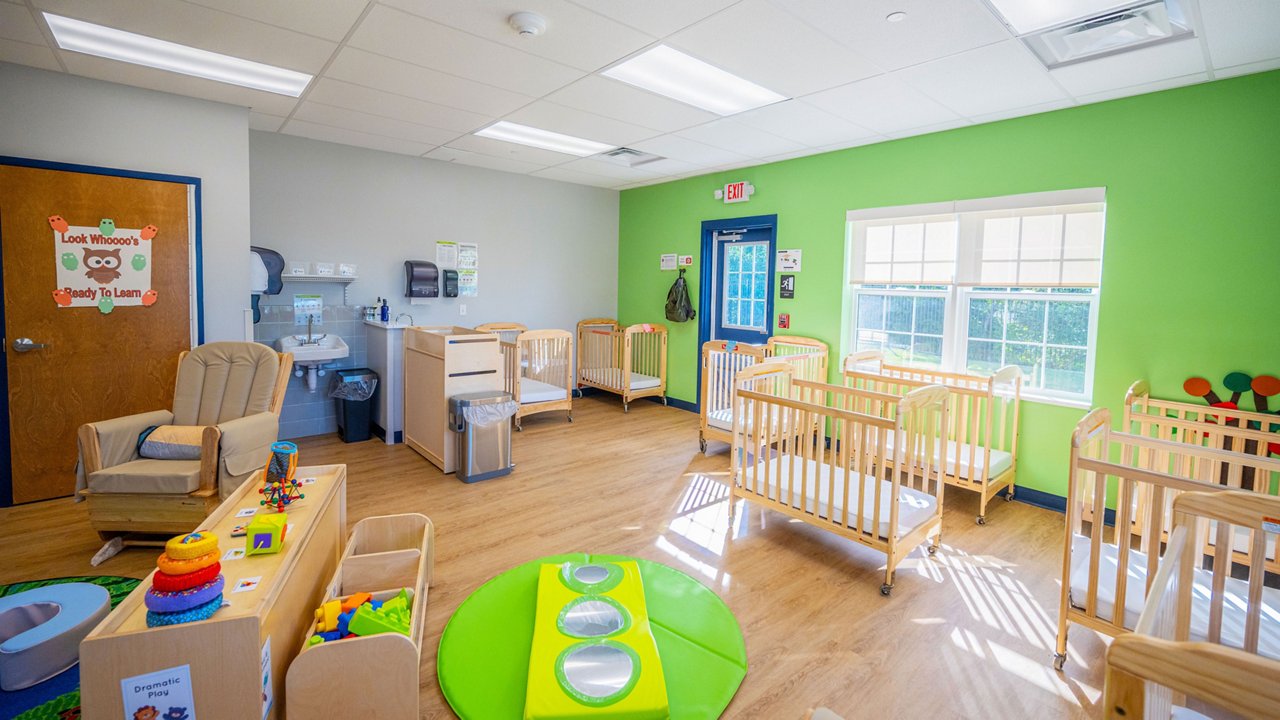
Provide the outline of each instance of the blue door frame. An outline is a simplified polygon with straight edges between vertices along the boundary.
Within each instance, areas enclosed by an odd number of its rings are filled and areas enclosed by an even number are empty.
[[[695,406],[701,411],[701,360],[702,346],[711,338],[713,315],[718,315],[716,309],[720,299],[712,294],[716,289],[717,256],[716,233],[737,230],[769,229],[768,273],[770,288],[766,296],[766,332],[761,339],[766,339],[772,335],[774,319],[774,295],[773,280],[775,273],[777,230],[777,214],[704,221],[701,225],[701,269],[699,295],[699,308],[703,309],[699,317],[699,337],[694,360],[697,377]]]
[[[0,165],[71,172],[185,184],[194,187],[194,238],[195,286],[194,299],[196,306],[197,343],[202,344],[204,340],[203,287],[202,258],[202,216],[201,179],[195,177],[143,172],[113,168],[47,161],[7,156],[0,156]],[[10,422],[8,398],[7,352],[0,352],[0,508],[13,505],[10,439]],[[3,253],[0,251],[0,333],[8,343],[8,336],[3,299]],[[0,237],[0,247],[4,239]]]

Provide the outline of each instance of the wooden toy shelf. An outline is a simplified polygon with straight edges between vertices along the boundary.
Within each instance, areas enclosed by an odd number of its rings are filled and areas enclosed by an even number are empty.
[[[121,689],[122,679],[189,664],[195,702],[192,714],[204,720],[284,717],[285,672],[297,652],[296,639],[306,632],[313,612],[325,593],[324,579],[334,572],[342,553],[346,519],[346,465],[298,467],[295,478],[316,480],[301,487],[306,498],[288,506],[288,526],[283,552],[221,561],[226,586],[223,606],[210,620],[148,629],[143,597],[152,584],[150,575],[80,644],[82,714],[87,718],[126,718]],[[252,518],[235,516],[243,508],[259,508],[260,471],[229,496],[197,529],[218,535],[220,556],[245,545],[244,537],[231,537],[232,528]],[[272,706],[264,709],[264,678],[259,669],[269,641]],[[247,592],[233,592],[240,580],[260,576],[258,587]]]
[[[298,720],[328,717],[417,718],[419,711],[419,667],[427,598],[434,565],[434,528],[429,518],[419,513],[363,518],[353,529],[349,544],[329,584],[324,600],[343,599],[357,592],[369,592],[378,600],[390,599],[406,587],[413,593],[410,635],[387,633],[309,645],[315,627],[301,635],[302,643],[287,675],[288,718]]]

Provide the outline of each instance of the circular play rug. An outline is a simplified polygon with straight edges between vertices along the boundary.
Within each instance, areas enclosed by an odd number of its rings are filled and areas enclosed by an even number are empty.
[[[582,565],[618,568],[610,563],[635,563],[642,583],[650,630],[660,659],[671,720],[718,718],[732,699],[748,670],[742,631],[730,610],[713,591],[681,572],[660,563],[621,556],[573,554],[542,558],[509,570],[485,583],[460,605],[444,628],[437,659],[440,688],[449,704],[462,720],[521,720],[525,715],[525,704],[534,639],[534,619],[538,604],[540,575],[545,564],[561,565],[567,572]],[[617,645],[607,640],[594,640],[581,645]],[[566,576],[566,585],[573,586],[572,574]]]
[[[0,691],[0,718],[12,718],[16,720],[77,720],[80,716],[79,668],[78,664],[49,679],[30,688],[12,692]],[[141,581],[137,579],[115,576],[86,576],[48,579],[7,584],[0,584],[0,598],[28,590],[52,585],[75,582],[99,585],[108,591],[112,608],[119,604]]]

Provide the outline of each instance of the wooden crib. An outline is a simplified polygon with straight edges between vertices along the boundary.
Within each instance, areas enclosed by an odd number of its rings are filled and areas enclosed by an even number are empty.
[[[783,361],[772,360],[741,369],[735,383],[730,526],[737,498],[743,498],[884,553],[887,559],[882,594],[891,594],[897,565],[916,547],[928,541],[928,552],[932,555],[941,544],[943,439],[947,425],[947,390],[939,385],[918,389],[902,397],[796,379],[797,367]],[[893,448],[887,455],[878,449]]]
[[[493,322],[479,325],[474,328],[476,331],[497,334],[503,343],[514,343],[517,336],[521,333],[525,332],[528,328],[523,324],[511,322]]]
[[[1170,718],[1176,706],[1189,706],[1187,699],[1245,718],[1280,718],[1280,590],[1266,586],[1265,557],[1274,557],[1280,520],[1280,499],[1246,491],[1186,492],[1174,500],[1175,522],[1162,563],[1153,580],[1134,633],[1115,639],[1107,653],[1104,707],[1107,718],[1145,719]],[[1206,568],[1206,546],[1211,533],[1220,545],[1238,533],[1249,537],[1250,563],[1214,563]]]
[[[944,385],[950,392],[950,426],[947,433],[947,459],[944,470],[947,483],[979,494],[979,512],[976,518],[977,525],[986,525],[987,504],[1002,490],[1007,489],[1004,500],[1012,501],[1015,489],[1022,372],[1017,366],[1006,366],[991,375],[969,375],[885,364],[878,350],[850,354],[844,361],[843,378],[845,386],[901,395],[930,384]]]
[[[796,366],[796,378],[816,382],[826,382],[828,346],[819,340],[796,336],[775,336],[764,346],[720,340],[709,341],[702,346],[702,358],[699,447],[705,454],[708,440],[732,441],[732,397],[736,373],[743,368],[773,357],[782,359]]]
[[[522,430],[522,418],[533,414],[551,411],[566,411],[568,421],[572,423],[573,359],[573,336],[568,331],[555,329],[520,331],[512,342],[500,342],[503,357],[505,389],[519,405],[514,418],[516,430]]]
[[[664,325],[645,323],[622,327],[613,319],[595,318],[579,322],[577,328],[578,345],[577,376],[579,386],[592,387],[622,396],[624,412],[629,412],[629,402],[644,397],[659,397],[666,405],[667,329]]]
[[[1085,417],[1072,432],[1058,634],[1054,666],[1061,670],[1066,660],[1068,626],[1073,622],[1114,637],[1135,626],[1145,595],[1161,564],[1161,552],[1172,528],[1174,499],[1182,492],[1225,492],[1239,488],[1246,470],[1272,479],[1271,483],[1258,483],[1257,491],[1271,494],[1275,479],[1280,477],[1280,461],[1218,449],[1112,431],[1110,411],[1098,408]],[[1235,537],[1221,542],[1215,536],[1205,549],[1210,554],[1225,547],[1236,562],[1251,561],[1252,548]],[[1263,560],[1272,570],[1277,569],[1274,548]]]

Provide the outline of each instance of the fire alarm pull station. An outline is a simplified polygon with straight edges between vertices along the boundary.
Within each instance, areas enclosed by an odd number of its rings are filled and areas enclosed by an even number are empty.
[[[779,329],[789,329],[790,325],[790,317],[789,313],[783,313],[778,315],[778,321],[777,325]]]

